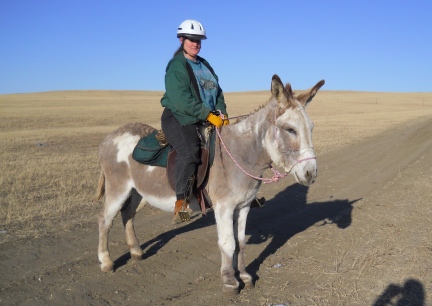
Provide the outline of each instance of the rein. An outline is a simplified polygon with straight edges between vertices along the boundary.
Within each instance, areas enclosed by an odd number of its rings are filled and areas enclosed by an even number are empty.
[[[264,178],[255,176],[249,173],[240,166],[226,146],[222,138],[220,133],[219,128],[215,127],[216,132],[219,138],[222,145],[227,153],[233,161],[242,172],[248,176],[257,180],[261,180],[265,184],[276,182],[279,182],[280,179],[286,177],[292,170],[296,165],[308,160],[312,160],[317,158],[315,157],[310,157],[298,160],[293,164],[288,172],[282,174],[278,171],[273,168],[271,164],[269,168],[273,171],[273,175],[272,178]],[[223,117],[224,116],[220,111],[220,115]],[[276,113],[275,116],[276,118]]]
[[[261,180],[265,184],[276,182],[279,182],[280,179],[286,177],[292,170],[296,165],[304,161],[315,159],[317,158],[315,157],[309,157],[304,159],[298,160],[297,159],[295,164],[291,167],[289,171],[283,174],[276,170],[270,165],[270,169],[273,171],[274,175],[270,178],[264,178],[255,176],[249,173],[240,166],[239,164],[232,155],[226,146],[220,134],[219,129],[220,128],[215,128],[217,134],[222,144],[222,145],[227,153],[242,172],[248,176],[257,180]]]

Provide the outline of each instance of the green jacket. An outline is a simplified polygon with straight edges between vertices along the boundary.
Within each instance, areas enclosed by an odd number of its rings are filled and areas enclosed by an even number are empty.
[[[171,110],[174,116],[182,126],[195,123],[199,121],[205,121],[211,110],[202,103],[198,89],[196,79],[191,71],[192,69],[184,56],[182,52],[172,58],[167,65],[165,77],[165,85],[166,91],[161,100],[162,106]],[[219,90],[215,107],[227,116],[226,106],[222,90],[219,85]],[[218,82],[219,82],[218,78],[209,64],[205,59],[198,57],[201,62],[208,67]],[[190,66],[190,71],[189,73],[186,65]],[[191,79],[191,72],[193,77]]]

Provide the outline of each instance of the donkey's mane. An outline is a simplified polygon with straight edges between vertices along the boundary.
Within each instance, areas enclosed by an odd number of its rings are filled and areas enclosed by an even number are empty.
[[[270,97],[267,101],[262,104],[256,109],[252,112],[248,114],[242,115],[235,117],[236,121],[232,123],[238,123],[244,120],[250,116],[256,113],[261,109],[265,107],[272,101],[272,97]],[[296,96],[296,94],[293,90],[292,93],[295,98]]]
[[[259,106],[258,107],[258,108],[248,114],[243,115],[235,117],[236,121],[233,124],[238,123],[244,120],[250,116],[254,114],[266,106],[268,105],[271,100],[271,96],[268,100]]]

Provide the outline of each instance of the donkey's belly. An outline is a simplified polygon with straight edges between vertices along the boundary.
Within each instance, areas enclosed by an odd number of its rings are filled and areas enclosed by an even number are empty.
[[[149,205],[167,211],[173,211],[175,202],[176,200],[175,193],[169,185],[166,175],[166,168],[152,166],[148,166],[133,162],[131,165],[131,173],[134,187],[137,191]]]
[[[173,212],[174,210],[174,204],[176,200],[176,196],[159,196],[151,194],[140,194],[143,196],[143,200],[144,200],[150,205],[159,209],[166,211]]]

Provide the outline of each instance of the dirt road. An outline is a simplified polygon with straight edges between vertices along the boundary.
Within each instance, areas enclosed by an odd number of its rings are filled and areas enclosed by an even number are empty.
[[[246,257],[249,272],[256,277],[255,289],[242,291],[237,297],[232,298],[222,295],[219,273],[220,257],[216,241],[216,226],[212,212],[204,218],[197,216],[193,222],[176,226],[171,224],[171,214],[146,207],[137,215],[135,225],[144,254],[143,261],[131,261],[128,253],[120,219],[116,218],[110,234],[110,250],[115,262],[116,272],[107,274],[100,271],[97,259],[97,223],[77,224],[64,231],[37,238],[27,238],[0,244],[0,304],[5,305],[261,305],[387,305],[387,301],[399,305],[432,305],[432,233],[430,220],[432,216],[432,119],[423,119],[338,151],[318,156],[319,173],[317,182],[309,188],[295,184],[293,180],[263,186],[259,195],[268,198],[265,208],[252,210],[248,219]],[[94,213],[99,209],[94,206],[82,214]]]

